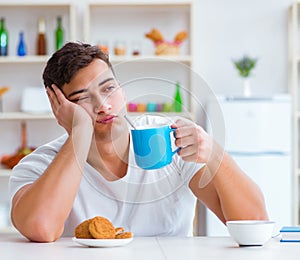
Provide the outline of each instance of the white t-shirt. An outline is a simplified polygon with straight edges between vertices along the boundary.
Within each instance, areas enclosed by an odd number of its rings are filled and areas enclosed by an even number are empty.
[[[154,170],[143,170],[136,165],[133,152],[132,145],[130,145],[129,162],[127,173],[123,178],[115,181],[108,181],[88,163],[86,163],[80,186],[71,211],[66,221],[63,236],[73,236],[75,227],[84,220],[97,216],[103,216],[107,218],[116,226],[121,226],[128,230],[132,231],[136,236],[192,236],[196,199],[189,187],[190,180],[204,164],[189,163],[185,162],[175,153],[171,164],[160,169]],[[49,143],[38,148],[32,153],[24,158],[14,169],[10,178],[9,187],[11,199],[20,188],[27,184],[32,183],[40,177],[48,166],[52,161],[65,142],[68,136],[63,134],[63,136]],[[66,182],[66,190],[69,186]]]

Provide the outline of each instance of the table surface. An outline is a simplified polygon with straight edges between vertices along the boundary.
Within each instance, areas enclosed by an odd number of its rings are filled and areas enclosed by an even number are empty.
[[[95,248],[82,246],[76,243],[70,238],[62,238],[52,243],[38,243],[30,242],[20,235],[12,234],[0,234],[0,259],[10,260],[11,259],[28,259],[32,260],[37,259],[73,259],[71,260],[82,259],[90,260],[97,259],[103,259],[107,260],[112,259],[128,259],[132,260],[137,259],[147,260],[174,259],[181,259],[185,260],[196,259],[215,259],[246,260],[261,259],[266,260],[283,259],[288,260],[295,259],[300,259],[300,243],[281,243],[278,238],[272,238],[265,246],[240,247],[229,237],[192,237],[188,238],[168,237],[137,237],[130,243],[125,246],[109,248]]]

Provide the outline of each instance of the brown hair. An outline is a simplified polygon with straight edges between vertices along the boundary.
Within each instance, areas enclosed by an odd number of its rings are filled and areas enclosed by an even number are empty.
[[[61,89],[64,84],[70,82],[77,72],[81,69],[86,67],[95,59],[100,59],[104,61],[112,71],[114,75],[114,72],[111,63],[110,63],[108,55],[101,51],[97,46],[93,46],[89,44],[81,43],[70,42],[65,44],[62,48],[55,52],[52,56],[48,61],[43,73],[43,79],[45,87],[49,86],[50,88],[52,84],[58,85],[56,86]]]

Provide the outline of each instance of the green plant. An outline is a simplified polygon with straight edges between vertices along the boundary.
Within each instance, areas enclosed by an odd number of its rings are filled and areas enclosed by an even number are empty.
[[[233,61],[235,66],[236,67],[238,71],[240,76],[245,78],[248,77],[249,77],[251,71],[255,66],[257,62],[257,59],[253,58],[249,58],[251,57],[244,55],[241,59]]]

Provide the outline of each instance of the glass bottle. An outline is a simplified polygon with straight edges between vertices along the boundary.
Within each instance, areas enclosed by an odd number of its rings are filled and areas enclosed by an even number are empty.
[[[24,40],[24,33],[21,31],[19,34],[19,42],[17,51],[17,55],[20,56],[25,56],[26,54],[26,46]]]
[[[179,82],[176,83],[176,88],[173,104],[173,108],[175,112],[182,112],[182,103],[181,92],[181,88]]]
[[[38,32],[37,43],[37,47],[36,54],[39,55],[46,55],[46,45],[47,47],[45,34],[46,30],[46,26],[44,18],[40,18],[38,21]]]
[[[6,28],[5,27],[5,18],[2,17],[0,21],[0,56],[7,56],[8,54],[8,32]]]
[[[58,50],[63,46],[64,42],[64,30],[62,26],[62,19],[59,15],[57,18],[57,25],[55,33],[56,45],[56,50]]]

